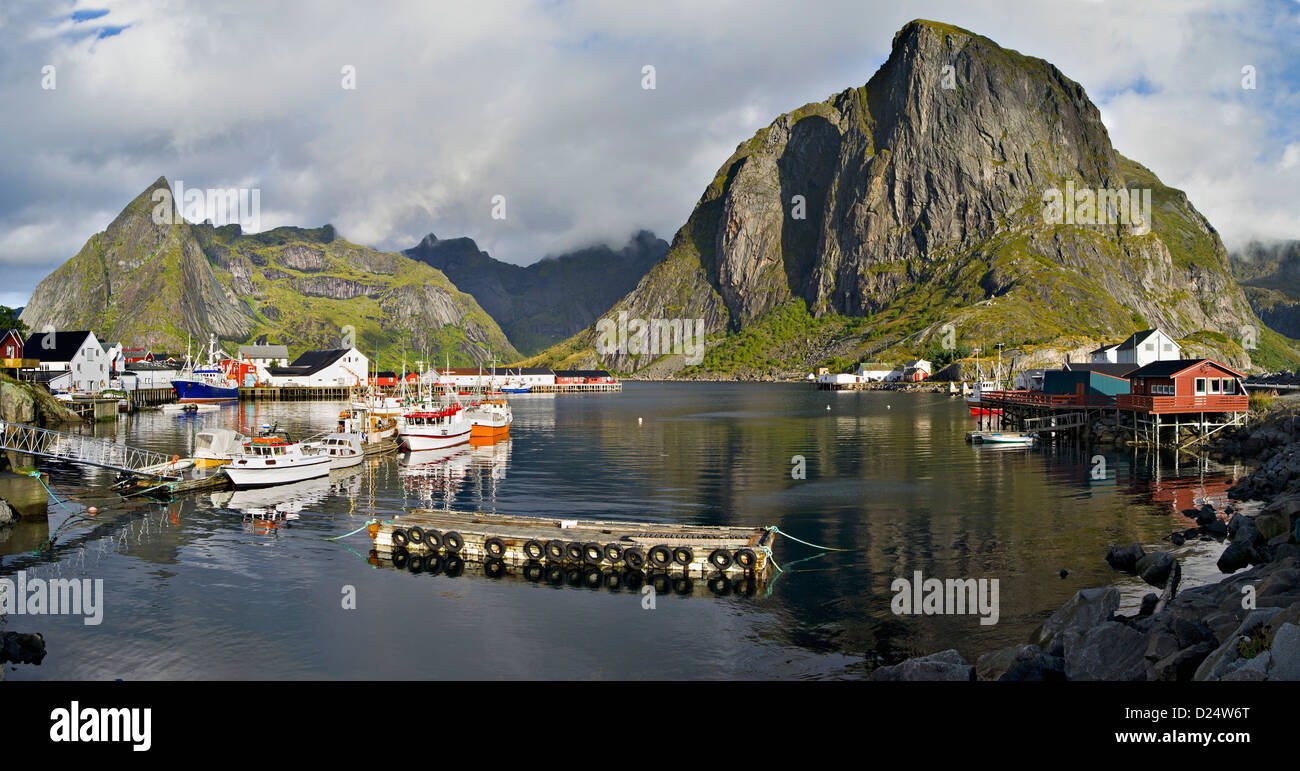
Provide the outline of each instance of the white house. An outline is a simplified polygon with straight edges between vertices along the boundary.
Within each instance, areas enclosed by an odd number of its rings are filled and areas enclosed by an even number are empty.
[[[239,360],[247,360],[254,364],[269,367],[275,367],[288,366],[290,359],[288,349],[285,345],[252,344],[238,346]]]
[[[1118,346],[1117,363],[1134,364],[1140,367],[1156,361],[1178,360],[1182,358],[1181,348],[1173,339],[1159,329],[1152,329],[1134,333]]]
[[[550,368],[537,368],[531,367],[525,368],[513,367],[511,368],[497,368],[498,380],[504,382],[504,380],[516,381],[529,386],[551,386],[556,384],[556,375]]]
[[[1181,348],[1170,336],[1158,329],[1150,329],[1134,333],[1121,343],[1101,346],[1090,353],[1091,363],[1108,364],[1133,364],[1140,367],[1156,361],[1171,360],[1178,360],[1182,358]]]
[[[862,381],[885,381],[894,370],[893,366],[877,362],[862,362],[855,373]]]
[[[287,366],[266,367],[273,386],[332,387],[364,386],[368,381],[369,359],[353,346],[346,349],[335,349],[305,352]]]
[[[109,386],[111,361],[92,331],[69,331],[65,332],[38,332],[31,335],[24,343],[24,357],[40,360],[38,379],[49,383],[52,390],[70,390],[78,392],[97,392]]]

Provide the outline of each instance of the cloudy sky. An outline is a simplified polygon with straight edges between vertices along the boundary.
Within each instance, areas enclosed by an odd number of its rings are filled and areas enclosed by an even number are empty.
[[[0,0],[0,304],[23,305],[36,284],[160,175],[194,188],[256,187],[261,195],[261,226],[335,224],[345,238],[381,248],[406,249],[430,231],[442,237],[469,235],[496,257],[520,264],[597,241],[620,243],[641,227],[669,239],[734,147],[781,113],[865,82],[885,59],[894,32],[912,17],[949,21],[1056,64],[1097,102],[1117,148],[1189,194],[1233,248],[1252,238],[1300,238],[1300,3],[1296,0],[1089,2],[1082,0],[901,2],[744,0],[390,2],[383,3],[135,0],[66,3]],[[505,196],[505,219],[493,219],[493,196]],[[642,88],[644,66],[655,67],[655,89]],[[1242,88],[1247,65],[1255,72],[1255,89]],[[343,88],[347,66],[353,67],[355,88]]]

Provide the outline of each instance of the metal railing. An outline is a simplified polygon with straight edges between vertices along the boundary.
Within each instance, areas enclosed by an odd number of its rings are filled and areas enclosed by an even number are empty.
[[[0,421],[0,449],[32,455],[59,459],[133,473],[152,467],[160,469],[173,460],[171,456],[158,452],[136,448],[109,440],[55,431],[28,425]],[[150,475],[170,479],[180,479],[180,474],[156,473],[150,470]]]

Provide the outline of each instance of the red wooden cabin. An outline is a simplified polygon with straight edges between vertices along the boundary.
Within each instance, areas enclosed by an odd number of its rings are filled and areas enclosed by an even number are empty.
[[[1209,359],[1179,359],[1153,362],[1128,374],[1131,393],[1117,396],[1117,406],[1121,409],[1152,413],[1238,412],[1248,410],[1248,397],[1245,390],[1243,374]]]

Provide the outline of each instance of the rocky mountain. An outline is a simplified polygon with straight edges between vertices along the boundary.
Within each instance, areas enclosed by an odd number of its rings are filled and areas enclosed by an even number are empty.
[[[618,250],[602,245],[548,257],[525,267],[502,262],[487,255],[471,238],[439,239],[432,234],[404,253],[441,271],[462,290],[469,293],[498,322],[513,345],[524,354],[533,354],[584,329],[636,286],[637,281],[668,252],[668,243],[646,231],[640,231]]]
[[[202,344],[211,332],[232,345],[264,336],[297,351],[337,345],[350,335],[361,349],[387,366],[396,366],[403,352],[466,364],[488,361],[488,352],[505,357],[517,355],[499,326],[475,301],[434,268],[396,253],[381,252],[340,239],[329,224],[316,230],[287,227],[245,235],[238,225],[216,226],[185,222],[172,202],[169,183],[161,177],[127,206],[106,230],[91,237],[82,249],[39,284],[20,317],[31,329],[93,329],[100,339],[184,352],[188,337]]]
[[[1252,242],[1244,250],[1231,254],[1231,263],[1234,275],[1242,286],[1254,313],[1270,328],[1287,337],[1300,339],[1300,239],[1267,244]]]
[[[1180,191],[1167,187],[1148,169],[1118,153],[1085,90],[1046,61],[1000,47],[988,38],[948,25],[917,19],[896,33],[889,58],[866,84],[784,114],[741,144],[719,169],[662,261],[603,317],[702,319],[711,350],[692,370],[681,355],[597,350],[598,324],[533,359],[538,362],[607,366],[623,373],[725,375],[806,373],[816,364],[915,355],[934,348],[973,348],[1004,342],[1023,355],[1051,359],[1155,325],[1235,365],[1250,364],[1242,335],[1259,325],[1233,276],[1219,234]],[[1296,355],[1277,334],[1261,329],[1257,357],[1294,360]],[[1140,212],[1150,200],[1150,226],[1119,204],[1122,191]]]

